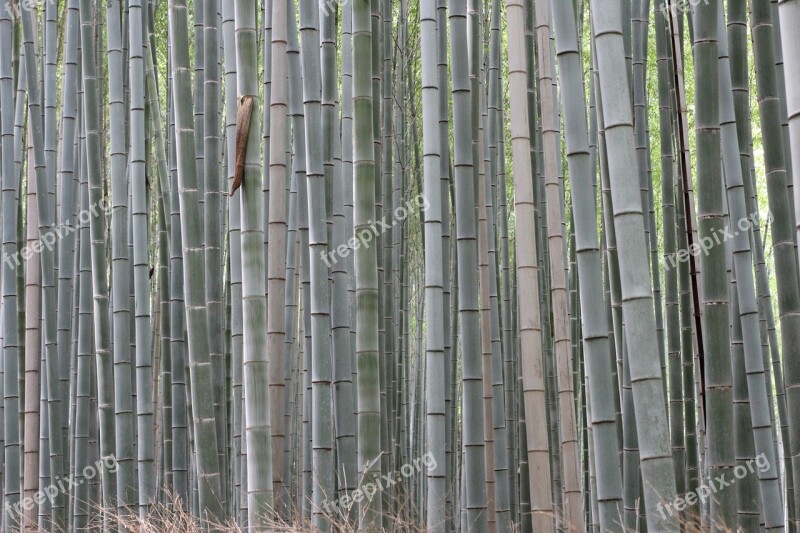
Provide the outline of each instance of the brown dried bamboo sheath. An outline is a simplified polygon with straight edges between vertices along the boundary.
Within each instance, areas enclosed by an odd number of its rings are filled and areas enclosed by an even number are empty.
[[[240,98],[237,116],[236,139],[236,152],[234,180],[229,194],[231,197],[241,185],[243,181],[244,175],[247,145],[249,137],[250,125],[253,112],[255,97],[251,95],[245,95]]]

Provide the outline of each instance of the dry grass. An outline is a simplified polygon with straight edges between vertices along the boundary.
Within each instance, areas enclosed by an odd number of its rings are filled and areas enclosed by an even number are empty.
[[[201,524],[200,520],[186,511],[185,507],[175,496],[171,496],[168,504],[159,503],[151,506],[150,512],[143,520],[134,513],[120,513],[115,510],[104,514],[112,526],[122,533],[202,533],[209,530],[221,533],[248,533],[244,527],[234,522]],[[308,520],[298,517],[288,521],[274,521],[268,526],[267,531],[278,533],[313,533],[317,531]],[[397,517],[391,517],[391,522],[395,526],[393,530],[411,533],[424,533],[426,528],[407,522]],[[357,527],[338,517],[330,517],[332,524],[332,531],[336,533],[357,533]],[[99,522],[103,514],[98,507],[95,521]]]

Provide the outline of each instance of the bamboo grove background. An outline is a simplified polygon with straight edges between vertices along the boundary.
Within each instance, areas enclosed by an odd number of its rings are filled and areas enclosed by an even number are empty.
[[[800,522],[800,283],[794,169],[800,169],[800,0],[228,0],[13,0],[0,7],[0,81],[2,430],[3,531],[271,531],[798,531]]]

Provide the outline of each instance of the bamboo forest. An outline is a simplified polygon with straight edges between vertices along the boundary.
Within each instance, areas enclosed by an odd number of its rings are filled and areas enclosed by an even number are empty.
[[[800,37],[800,0],[0,0],[0,450],[0,533],[316,532],[347,533],[800,532],[800,183]]]

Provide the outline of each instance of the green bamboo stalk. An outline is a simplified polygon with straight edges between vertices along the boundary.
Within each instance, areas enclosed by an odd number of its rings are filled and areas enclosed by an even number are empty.
[[[373,76],[377,76],[380,92],[379,120],[380,128],[376,125],[375,134],[380,143],[376,148],[376,168],[379,172],[376,184],[376,200],[381,204],[375,215],[384,218],[384,214],[392,212],[395,198],[393,185],[402,179],[399,168],[395,168],[394,160],[400,161],[399,146],[402,142],[402,134],[395,129],[400,126],[400,116],[395,121],[395,110],[399,110],[401,94],[394,84],[401,85],[403,63],[398,23],[398,34],[393,36],[394,2],[387,0],[378,0],[372,10],[377,10],[379,32],[374,35],[373,47],[378,42],[378,54],[373,60],[379,59],[381,71],[375,70]],[[379,326],[380,348],[381,410],[386,413],[400,412],[402,406],[395,406],[397,385],[396,376],[396,366],[400,358],[394,347],[398,332],[395,328],[398,323],[399,307],[395,266],[394,230],[375,237],[380,251],[378,255],[378,305],[381,315]],[[397,441],[395,421],[384,415],[381,419],[382,474],[393,471]],[[382,491],[384,528],[397,515],[398,503],[396,492],[393,487]],[[398,74],[394,75],[393,58],[398,64]],[[396,154],[395,143],[399,145]]]
[[[600,527],[605,531],[620,530],[622,483],[616,444],[618,430],[613,398],[612,363],[608,340],[609,325],[604,311],[605,301],[602,292],[602,269],[597,226],[597,210],[592,186],[593,174],[590,162],[588,127],[584,111],[586,103],[582,85],[576,14],[571,2],[554,3],[554,30],[559,37],[556,41],[556,52],[562,77],[563,107],[577,253],[577,263],[580,297],[580,313],[583,327],[586,373],[588,381],[588,402],[591,407],[591,425],[593,448],[590,452],[596,468]]]
[[[731,328],[734,418],[734,432],[736,443],[737,466],[747,467],[747,462],[755,459],[755,449],[753,437],[750,400],[748,393],[741,325],[738,300],[736,295],[737,285],[734,280],[731,289]],[[744,530],[753,530],[759,528],[760,516],[758,485],[758,479],[752,476],[746,476],[740,480],[736,481],[738,518],[739,526]]]
[[[791,229],[791,206],[786,192],[787,182],[784,145],[780,125],[780,103],[778,98],[772,35],[773,32],[768,3],[752,2],[750,19],[756,72],[756,82],[765,154],[769,208],[774,220],[772,224],[772,246],[776,264],[775,272],[777,281],[779,315],[782,334],[781,338],[786,388],[792,391],[800,381],[800,373],[796,358],[792,356],[800,342],[796,337],[800,328],[798,310],[800,306],[800,290],[798,286],[798,256],[793,253],[795,234]],[[791,392],[787,401],[790,445],[794,486],[800,486],[800,432],[797,421],[798,401]],[[789,518],[796,523],[800,512],[800,491],[794,490],[794,507],[795,515]]]
[[[20,502],[20,488],[22,452],[20,438],[20,375],[19,360],[20,344],[17,308],[18,302],[17,281],[18,265],[6,258],[17,257],[17,218],[20,211],[18,198],[20,186],[15,170],[14,143],[14,108],[12,56],[12,23],[9,12],[4,11],[0,16],[0,107],[4,110],[0,116],[0,143],[2,171],[2,211],[3,215],[2,238],[2,311],[0,315],[3,332],[3,380],[4,404],[3,426],[4,446],[3,497],[6,504],[3,511],[3,524],[10,529],[19,523],[18,517],[8,511]]]
[[[675,166],[674,141],[672,123],[673,114],[671,90],[672,80],[672,68],[666,21],[666,17],[659,14],[655,18],[656,45],[658,76],[659,123],[662,188],[663,237],[664,247],[663,261],[668,265],[675,263],[677,250],[675,188]],[[679,496],[686,493],[686,448],[684,430],[684,393],[681,373],[680,330],[678,295],[678,272],[676,268],[664,268],[666,320],[667,358],[669,366],[669,408],[672,452],[676,479],[676,488]],[[667,9],[667,5],[665,1],[659,1],[659,10]]]
[[[662,374],[666,377],[666,362],[664,325],[660,273],[658,266],[658,235],[656,228],[651,163],[651,155],[647,105],[647,87],[648,33],[650,0],[635,0],[632,5],[632,22],[633,44],[632,72],[635,139],[642,197],[643,209],[648,212],[645,216],[645,226],[651,250],[650,262],[659,350],[662,369]],[[665,398],[668,402],[668,396],[665,388]]]
[[[720,38],[719,53],[719,76],[720,114],[724,172],[731,221],[735,221],[738,228],[733,237],[733,263],[736,279],[736,288],[743,346],[744,368],[747,375],[747,383],[755,450],[759,455],[764,454],[770,467],[758,475],[765,528],[783,529],[783,509],[778,477],[777,455],[772,443],[772,423],[770,419],[771,409],[768,402],[767,381],[764,371],[764,362],[759,344],[758,311],[754,278],[752,268],[753,263],[748,232],[742,231],[741,220],[747,220],[745,194],[738,142],[727,41]],[[725,30],[722,6],[718,5],[716,15],[720,36]],[[733,333],[738,333],[737,328],[733,328]]]
[[[728,3],[728,37],[730,52],[731,75],[736,123],[742,171],[744,178],[744,191],[747,214],[756,212],[756,201],[753,179],[751,114],[750,109],[750,85],[747,55],[747,23],[746,18],[747,2],[736,0]],[[762,234],[759,224],[755,223],[752,227],[753,250],[755,255],[756,271],[756,284],[762,339],[762,350],[765,360],[765,370],[769,372],[769,351],[772,355],[772,370],[775,376],[776,395],[782,435],[789,433],[786,400],[779,352],[780,348],[776,331],[769,286],[770,284],[765,262]],[[786,472],[791,470],[790,438],[782,440]],[[787,494],[791,494],[792,488],[787,482]],[[771,382],[770,374],[766,374],[767,382]],[[768,395],[772,396],[772,389],[768,387]]]
[[[676,17],[674,10],[669,9],[669,26],[672,39],[672,53],[675,82],[673,86],[676,99],[676,125],[675,129],[677,137],[680,183],[682,190],[679,204],[684,212],[684,227],[683,231],[686,235],[686,242],[679,243],[679,249],[685,249],[698,243],[697,231],[694,222],[696,220],[690,148],[687,102],[684,78],[684,58],[683,17]],[[696,353],[698,377],[698,405],[700,416],[698,427],[699,436],[702,436],[705,429],[706,405],[705,397],[703,324],[701,318],[700,296],[702,291],[701,267],[694,255],[690,254],[688,263],[689,269],[691,309],[693,316],[693,335],[694,353]],[[691,26],[691,17],[687,18]],[[683,239],[682,233],[679,238]]]
[[[702,306],[705,319],[704,352],[708,354],[703,363],[705,367],[705,384],[708,407],[707,446],[707,464],[711,478],[731,476],[735,463],[735,450],[728,433],[733,423],[732,396],[732,381],[728,316],[727,279],[725,272],[725,246],[715,246],[714,236],[724,228],[721,156],[720,158],[719,77],[717,28],[717,1],[704,5],[698,5],[692,11],[694,27],[693,53],[695,77],[703,76],[710,84],[695,84],[698,193],[698,221],[700,242],[705,251],[700,258],[702,269]],[[710,520],[713,528],[735,528],[737,523],[735,494],[731,491],[724,491],[712,502]]]

